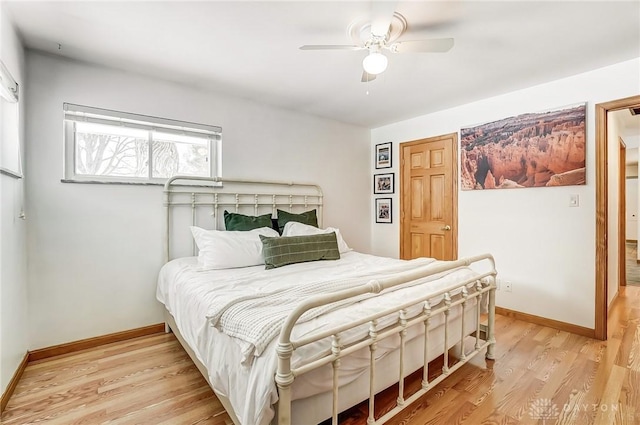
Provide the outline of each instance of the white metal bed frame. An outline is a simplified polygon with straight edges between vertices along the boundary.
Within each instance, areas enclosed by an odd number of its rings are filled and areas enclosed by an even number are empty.
[[[296,377],[331,363],[333,374],[333,400],[330,417],[333,425],[338,425],[338,377],[341,359],[358,350],[368,347],[370,352],[369,381],[369,408],[368,425],[378,425],[386,422],[485,349],[487,359],[494,359],[495,285],[495,263],[492,255],[484,254],[430,267],[421,267],[387,279],[372,280],[366,285],[330,294],[313,297],[302,303],[289,315],[282,328],[277,345],[278,364],[275,379],[278,388],[279,398],[273,425],[293,425],[291,389]],[[280,206],[289,210],[317,208],[319,224],[322,224],[323,192],[317,185],[286,182],[261,182],[246,180],[176,176],[168,180],[164,190],[166,218],[165,245],[166,261],[171,260],[171,207],[191,207],[191,225],[196,225],[198,216],[196,210],[207,208],[214,221],[209,225],[217,230],[222,218],[219,213],[220,207],[233,207],[235,212],[248,208],[255,216],[267,208],[274,214]],[[292,339],[291,333],[298,319],[307,311],[316,307],[363,294],[375,293],[418,279],[485,261],[489,266],[489,270],[439,291],[351,322],[298,339]],[[374,418],[376,370],[375,354],[378,341],[393,335],[399,335],[399,386],[396,406],[378,419]],[[424,327],[424,355],[422,384],[420,390],[404,399],[404,380],[407,374],[404,363],[407,328],[420,325]],[[429,382],[429,323],[438,314],[444,315],[444,364],[440,375]],[[328,338],[331,342],[331,350],[326,356],[292,369],[291,360],[294,351],[301,347]],[[450,366],[446,351],[457,342],[449,340],[449,316],[452,308],[458,306],[462,309],[458,361]],[[172,329],[208,383],[207,369],[197,358],[176,327],[174,318],[166,311],[167,332]],[[355,342],[345,345],[340,342],[340,334],[350,329],[367,324],[369,329],[368,333]],[[465,312],[468,302],[476,298],[476,329],[470,336],[465,331]],[[236,425],[240,424],[228,399],[213,389]],[[398,315],[397,323],[383,328],[378,328],[378,320],[388,315]],[[488,297],[487,325],[481,324],[481,299]],[[407,318],[407,308],[421,304],[421,314]],[[476,338],[472,351],[466,352],[464,341],[468,337]],[[241,190],[234,189],[238,185]]]
[[[207,223],[213,230],[224,229],[223,215],[219,213],[221,209],[232,209],[232,212],[250,214],[255,216],[269,212],[274,216],[278,209],[285,209],[292,213],[295,209],[307,210],[314,207],[317,211],[318,224],[322,227],[323,213],[323,194],[321,188],[317,185],[313,184],[273,181],[256,181],[241,179],[232,179],[200,177],[174,176],[165,183],[164,190],[165,224],[165,263],[172,259],[170,240],[172,207],[191,207],[191,226],[198,225],[198,211],[207,209],[212,221]],[[192,242],[192,254],[196,255],[196,244]]]

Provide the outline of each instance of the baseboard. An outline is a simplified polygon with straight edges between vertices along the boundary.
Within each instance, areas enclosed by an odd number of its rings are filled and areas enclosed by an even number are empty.
[[[129,330],[110,334],[81,340],[30,351],[28,357],[29,362],[40,360],[59,355],[75,352],[86,349],[93,348],[103,345],[158,333],[162,333],[166,330],[163,323],[143,327]]]
[[[618,296],[620,292],[620,287],[618,290],[611,301],[608,306],[608,312],[611,312],[615,303],[618,301]],[[627,286],[625,285],[620,285],[623,286]]]
[[[18,367],[8,385],[6,389],[2,394],[0,398],[0,414],[3,412],[17,385],[24,371],[27,366],[29,358],[29,352],[27,352]]]
[[[516,311],[496,306],[496,313],[501,315],[520,320],[560,330],[591,338],[595,338],[595,329],[592,329],[564,322]]]

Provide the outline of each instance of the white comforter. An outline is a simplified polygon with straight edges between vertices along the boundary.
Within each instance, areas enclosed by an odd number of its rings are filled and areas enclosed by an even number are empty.
[[[350,252],[344,254],[340,260],[296,264],[266,271],[263,266],[211,271],[196,271],[197,258],[185,258],[172,261],[162,268],[158,281],[157,297],[173,316],[179,329],[200,360],[208,369],[210,382],[218,392],[228,397],[240,422],[244,425],[267,425],[275,415],[271,406],[277,401],[277,392],[273,377],[276,369],[275,339],[268,343],[262,354],[246,364],[240,364],[252,347],[248,342],[225,335],[215,328],[207,317],[211,312],[212,307],[221,303],[221,299],[231,293],[251,298],[254,294],[274,292],[274,289],[293,288],[305,282],[333,281],[367,275],[363,283],[371,278],[411,267],[437,263],[430,259],[413,260],[409,262]],[[348,307],[344,306],[299,324],[294,328],[293,337],[297,338],[326,327],[343,323],[389,306],[397,305],[411,298],[424,295],[425,291],[434,292],[472,275],[471,270],[463,269],[446,275],[438,280],[408,287],[381,296],[360,301]],[[319,342],[301,348],[294,353],[292,363],[295,368],[326,351],[328,347]],[[358,368],[340,375],[340,386],[357,378],[366,369]],[[294,385],[294,399],[311,395],[307,390],[297,392]],[[327,390],[324,383],[319,383],[313,391],[317,393]],[[417,306],[409,315],[418,313],[421,307]],[[397,319],[389,318],[389,323]]]

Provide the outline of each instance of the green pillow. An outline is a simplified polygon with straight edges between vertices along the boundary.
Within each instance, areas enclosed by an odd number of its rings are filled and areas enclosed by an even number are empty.
[[[263,252],[266,269],[271,269],[291,264],[313,261],[324,260],[335,260],[340,259],[340,255],[337,243],[336,235],[333,231],[332,233],[312,235],[284,237],[270,237],[259,235],[263,245]]]
[[[267,227],[272,228],[271,214],[267,214],[258,216],[251,216],[235,213],[230,213],[225,210],[224,215],[225,229],[232,231],[249,231],[258,228]]]
[[[316,227],[318,227],[317,217],[315,209],[298,214],[296,214],[281,210],[277,209],[278,230],[281,235],[287,222],[291,221],[298,222]]]

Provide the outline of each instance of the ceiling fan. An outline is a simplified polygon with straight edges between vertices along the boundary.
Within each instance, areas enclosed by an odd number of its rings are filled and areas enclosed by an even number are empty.
[[[388,62],[387,57],[382,53],[386,50],[394,53],[417,52],[415,53],[425,52],[429,53],[450,51],[454,44],[454,38],[447,38],[399,41],[395,41],[407,30],[407,21],[403,16],[395,11],[397,1],[387,2],[372,0],[372,12],[370,18],[357,20],[349,26],[348,33],[355,44],[347,45],[302,45],[299,50],[367,50],[368,54],[363,61],[363,72],[361,82],[368,82],[374,80],[376,76],[386,70]]]

